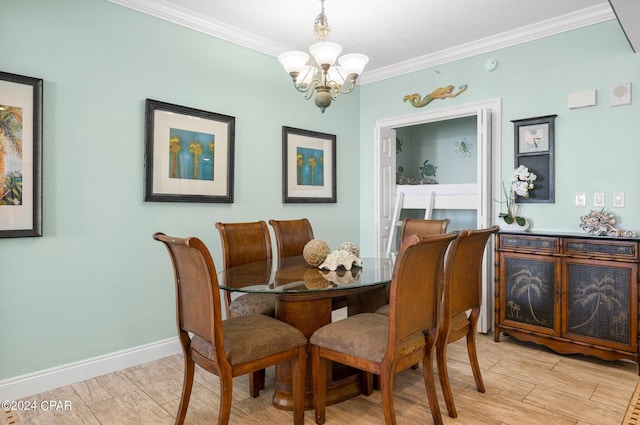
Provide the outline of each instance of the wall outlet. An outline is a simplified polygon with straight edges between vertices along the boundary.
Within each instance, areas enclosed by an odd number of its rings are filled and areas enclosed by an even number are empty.
[[[593,204],[594,207],[604,207],[604,198],[605,194],[602,192],[597,192],[599,193],[594,193]]]
[[[613,207],[624,207],[624,192],[614,192],[613,195]]]
[[[579,193],[576,193],[575,199],[575,203],[576,207],[585,207],[586,205],[586,194],[583,192]]]

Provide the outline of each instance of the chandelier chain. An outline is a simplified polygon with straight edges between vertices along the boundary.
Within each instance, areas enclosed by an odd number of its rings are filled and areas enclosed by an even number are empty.
[[[317,41],[327,41],[331,27],[330,29],[327,18],[325,14],[324,4],[325,0],[321,0],[321,11],[319,15],[315,18],[314,27],[314,31],[315,37]]]

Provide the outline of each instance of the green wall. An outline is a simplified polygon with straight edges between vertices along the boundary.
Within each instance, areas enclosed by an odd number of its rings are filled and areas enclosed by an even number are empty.
[[[358,92],[342,97],[323,114],[294,90],[276,59],[100,0],[23,0],[3,3],[0,15],[0,70],[44,79],[44,237],[38,238],[0,239],[0,342],[0,380],[175,336],[173,279],[167,253],[151,236],[154,231],[201,237],[209,246],[218,265],[222,262],[215,222],[307,217],[312,221],[316,235],[333,246],[347,240],[360,243],[363,255],[370,255],[373,244],[373,131],[376,120],[416,113],[416,109],[402,102],[403,95],[416,92],[427,93],[440,86],[469,84],[468,90],[456,98],[436,101],[424,108],[432,110],[490,99],[502,98],[502,176],[508,176],[513,168],[513,126],[509,120],[556,114],[556,204],[526,205],[523,210],[536,229],[577,231],[578,217],[590,209],[574,207],[574,192],[587,192],[590,205],[593,192],[605,192],[608,206],[613,190],[626,192],[626,206],[615,211],[621,228],[640,230],[638,179],[638,105],[610,108],[607,93],[612,85],[627,82],[638,83],[640,56],[634,55],[615,20],[440,66],[438,76],[430,69],[363,86]],[[144,99],[150,98],[236,117],[235,204],[144,203]],[[337,134],[338,204],[286,205],[281,203],[281,129],[283,125]],[[576,110],[567,110],[567,93],[588,89],[598,89],[598,106]],[[501,62],[496,72],[486,72],[483,64],[491,57]]]
[[[323,114],[292,87],[291,81],[275,58],[100,0],[24,0],[2,2],[0,17],[0,71],[44,79],[44,235],[40,238],[0,239],[0,380],[176,336],[173,277],[165,247],[151,239],[154,232],[201,237],[208,245],[219,267],[222,261],[215,221],[244,221],[309,217],[316,235],[334,247],[345,241],[359,242],[359,174],[359,91],[339,99]],[[235,200],[234,204],[144,203],[144,100],[148,98],[236,117]],[[282,146],[281,129],[284,125],[337,135],[338,204],[282,204]]]
[[[510,178],[514,165],[513,120],[556,114],[556,191],[554,204],[525,204],[520,212],[532,221],[532,230],[581,232],[578,226],[580,217],[593,209],[593,192],[605,192],[605,207],[615,214],[619,228],[640,231],[640,191],[637,186],[640,172],[637,163],[640,156],[639,130],[640,100],[632,98],[632,105],[610,107],[608,91],[617,84],[632,82],[632,92],[640,81],[640,55],[633,53],[617,21],[611,20],[602,23],[397,77],[365,85],[361,89],[360,130],[361,182],[374,182],[374,131],[376,120],[385,119],[499,98],[502,106],[501,139],[501,181]],[[374,245],[374,184],[363,184],[361,188],[360,241],[363,252]],[[435,100],[420,110],[402,101],[403,96],[413,93],[427,94],[439,87],[450,85],[457,87],[468,83],[468,89],[455,98]],[[570,92],[597,89],[597,106],[569,110],[567,97]],[[625,208],[612,208],[613,191],[625,193]],[[586,192],[587,208],[575,207],[576,192]],[[500,64],[494,72],[487,72],[483,66],[489,58],[496,58]],[[496,202],[495,220],[501,206]],[[501,199],[501,194],[494,194],[494,199]]]

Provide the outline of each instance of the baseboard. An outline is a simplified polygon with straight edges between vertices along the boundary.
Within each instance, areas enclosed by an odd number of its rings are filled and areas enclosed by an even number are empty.
[[[56,367],[7,379],[0,381],[0,400],[15,400],[106,374],[180,353],[181,351],[178,337],[167,339],[100,356]]]

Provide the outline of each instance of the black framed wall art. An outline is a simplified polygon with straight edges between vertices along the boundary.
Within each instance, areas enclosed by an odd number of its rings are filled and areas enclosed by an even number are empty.
[[[0,72],[0,237],[6,238],[17,237],[42,237],[42,122],[43,112],[43,80],[36,78]]]
[[[518,203],[555,203],[555,119],[557,115],[544,116],[517,120],[513,120],[514,125],[515,155],[515,168],[523,165],[538,177],[534,184],[534,188],[529,191],[529,197],[516,199]]]
[[[283,203],[337,203],[336,188],[336,136],[329,134],[306,130],[283,126],[282,130],[283,146]]]
[[[148,99],[145,104],[146,114],[145,137],[145,201],[176,202],[233,203],[235,117]]]

